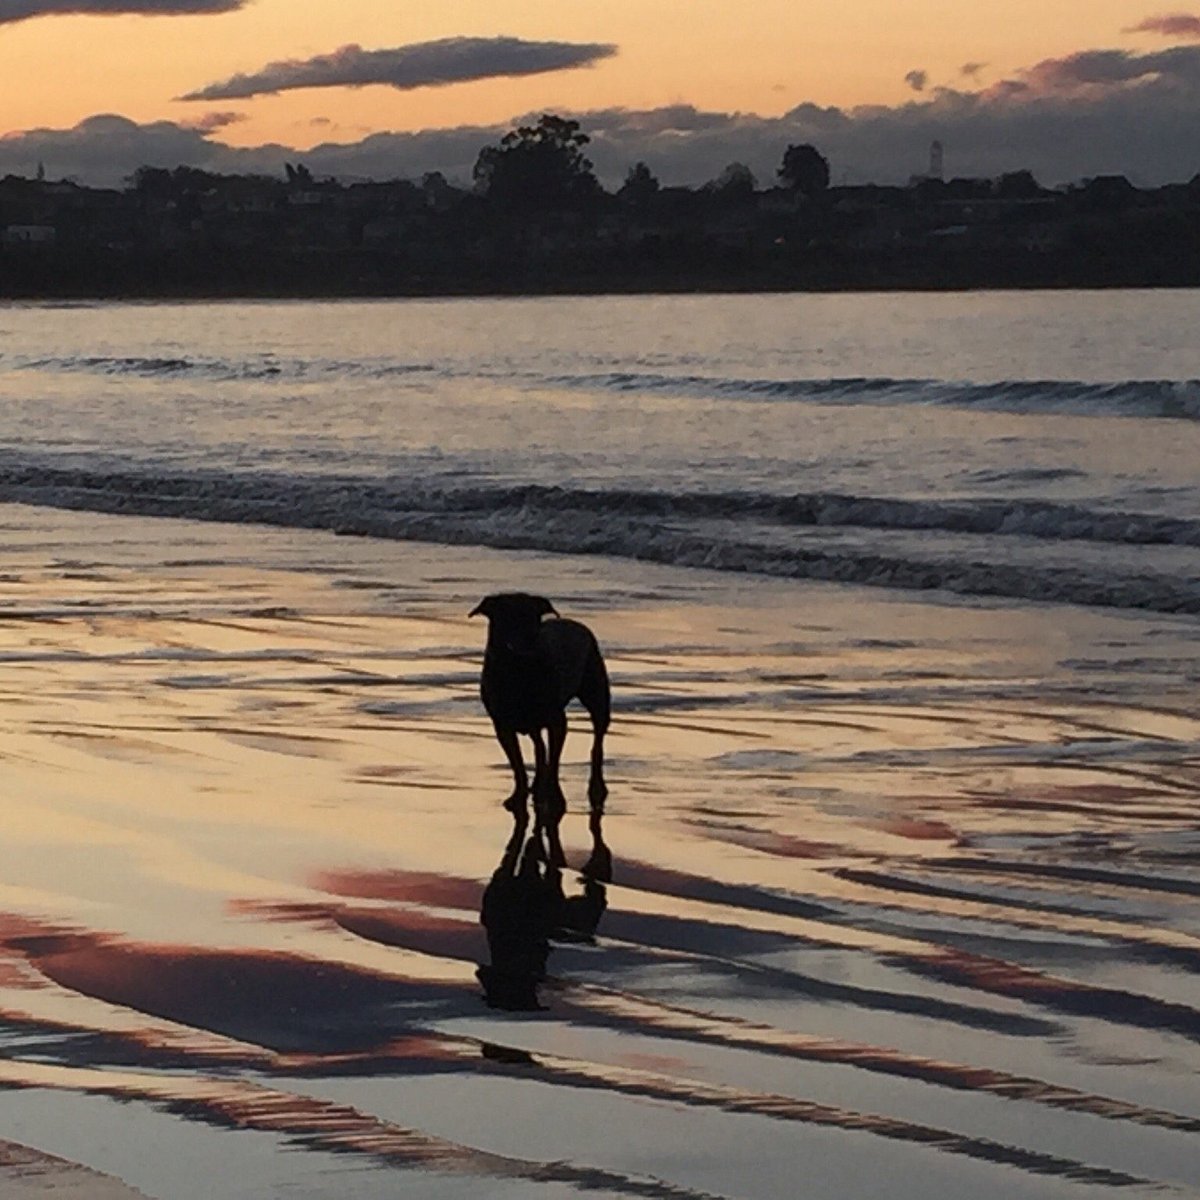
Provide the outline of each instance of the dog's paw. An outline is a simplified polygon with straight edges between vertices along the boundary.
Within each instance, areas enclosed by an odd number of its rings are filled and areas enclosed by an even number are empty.
[[[608,788],[603,778],[594,777],[589,780],[588,793],[589,806],[596,812],[602,811],[608,795]]]

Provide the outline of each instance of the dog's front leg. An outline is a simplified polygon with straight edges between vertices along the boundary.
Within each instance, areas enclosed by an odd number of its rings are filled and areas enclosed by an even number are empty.
[[[515,815],[522,817],[526,814],[526,803],[530,790],[525,766],[516,732],[496,725],[495,730],[498,741],[505,753],[514,777],[514,788],[512,794],[504,803],[504,807]]]

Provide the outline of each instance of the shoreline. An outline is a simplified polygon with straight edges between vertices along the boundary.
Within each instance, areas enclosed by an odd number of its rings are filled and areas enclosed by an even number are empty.
[[[422,287],[386,289],[226,288],[127,289],[107,290],[81,288],[0,291],[0,303],[157,303],[352,302],[408,300],[585,298],[769,295],[864,295],[930,294],[1099,292],[1122,291],[1143,292],[1200,290],[1200,276],[1182,281],[1146,278],[1091,280],[1084,278],[1014,282],[985,278],[969,281],[899,279],[892,283],[877,281],[792,286],[754,281],[724,285],[712,282],[615,286],[603,284],[592,287],[572,281],[538,287],[468,286]]]
[[[1053,568],[1037,576],[1012,570],[1006,575],[974,573],[926,563],[878,560],[886,568],[878,580],[830,559],[811,558],[804,573],[772,569],[770,553],[757,560],[734,554],[723,560],[718,550],[690,556],[667,550],[624,553],[605,547],[592,549],[552,544],[554,540],[512,533],[486,542],[476,533],[461,534],[449,527],[406,528],[404,514],[377,513],[372,517],[319,513],[301,521],[291,513],[273,518],[258,501],[241,501],[236,497],[215,498],[205,491],[209,512],[181,512],[181,493],[169,491],[158,498],[143,492],[132,505],[125,491],[88,490],[82,498],[68,494],[53,499],[37,495],[38,488],[0,482],[0,504],[88,515],[193,522],[250,529],[307,532],[343,539],[371,539],[392,545],[457,546],[471,550],[623,564],[625,569],[651,565],[664,570],[714,572],[731,580],[786,583],[865,589],[902,599],[929,596],[934,603],[1007,604],[1104,611],[1153,617],[1186,619],[1200,615],[1200,600],[1179,589],[1168,594],[1140,592],[1138,577],[1130,575],[1119,595],[1110,582],[1072,585],[1069,592],[1053,592]],[[1038,579],[1038,585],[1030,590],[1029,579]]]

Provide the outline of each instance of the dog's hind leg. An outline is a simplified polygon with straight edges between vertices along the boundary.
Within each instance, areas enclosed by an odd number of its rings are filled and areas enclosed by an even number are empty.
[[[603,811],[608,792],[603,773],[604,741],[611,719],[611,692],[606,669],[603,660],[597,651],[588,662],[578,693],[579,700],[589,712],[593,728],[593,739],[590,758],[588,797],[593,816],[598,817]]]
[[[525,765],[516,733],[510,729],[504,729],[495,725],[496,736],[506,756],[514,777],[514,788],[512,793],[504,803],[504,807],[515,815],[520,816],[525,813],[526,801],[530,791]]]
[[[534,747],[535,763],[532,791],[535,820],[535,832],[541,831],[545,823],[545,807],[544,794],[546,785],[547,765],[546,747],[540,730],[535,730],[529,734]]]
[[[593,813],[597,815],[602,814],[608,791],[606,782],[603,775],[604,738],[608,725],[608,720],[603,721],[593,718],[593,741],[591,753],[588,792],[589,804]]]

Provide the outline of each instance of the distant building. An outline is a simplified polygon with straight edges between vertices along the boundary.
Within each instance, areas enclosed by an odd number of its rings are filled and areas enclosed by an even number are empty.
[[[316,189],[300,189],[287,192],[287,202],[291,207],[318,208],[326,203],[326,193]]]
[[[932,184],[940,184],[944,182],[944,146],[940,140],[934,140],[930,146],[928,166],[927,171],[910,176],[908,184],[909,188],[918,186],[923,183]]]
[[[8,225],[0,236],[0,242],[7,246],[49,247],[56,243],[57,233],[55,226],[27,224],[29,225]]]

